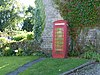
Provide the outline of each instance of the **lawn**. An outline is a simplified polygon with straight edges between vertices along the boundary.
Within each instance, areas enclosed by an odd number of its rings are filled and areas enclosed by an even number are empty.
[[[57,59],[47,58],[47,59],[42,61],[38,63],[33,65],[33,66],[21,73],[18,75],[58,75],[64,72],[72,69],[88,61],[89,60],[79,58],[75,58],[61,59]]]
[[[21,66],[26,63],[33,60],[37,59],[39,57],[33,56],[20,56],[22,57],[18,56],[14,56],[10,57],[0,57],[0,75],[4,75],[9,72],[14,70],[20,66]]]

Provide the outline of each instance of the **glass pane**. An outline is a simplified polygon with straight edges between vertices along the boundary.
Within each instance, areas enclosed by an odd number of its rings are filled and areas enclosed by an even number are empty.
[[[57,35],[54,37],[63,37],[63,35]]]
[[[64,49],[56,49],[56,51],[62,51]]]
[[[64,43],[61,41],[56,41],[56,43],[55,41],[56,45],[62,45]]]
[[[56,28],[55,33],[55,47],[56,51],[62,51],[63,50],[63,46],[64,42],[63,44],[64,40],[63,36],[64,36],[63,32],[63,28]]]
[[[65,39],[63,38],[55,38],[56,41],[61,41],[61,42]]]

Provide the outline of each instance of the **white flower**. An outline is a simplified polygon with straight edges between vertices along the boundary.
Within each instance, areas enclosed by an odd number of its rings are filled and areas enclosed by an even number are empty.
[[[15,52],[18,52],[18,50],[15,50]]]
[[[61,71],[61,69],[58,70]]]

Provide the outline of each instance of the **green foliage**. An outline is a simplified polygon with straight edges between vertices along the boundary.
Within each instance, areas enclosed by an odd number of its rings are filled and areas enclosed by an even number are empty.
[[[100,53],[97,52],[95,46],[93,46],[90,42],[90,44],[85,46],[83,54],[81,56],[84,58],[88,59],[92,59],[100,62]]]
[[[32,41],[34,38],[33,32],[19,31],[15,31],[11,33],[11,34],[7,35],[6,36],[3,31],[1,34],[1,36],[4,36],[5,35],[5,37],[0,37],[0,56],[10,56],[14,55],[19,56],[23,56],[32,55],[33,51],[34,52],[33,48],[33,44],[35,46]],[[10,35],[12,34],[11,38],[12,39],[8,40],[7,37]],[[15,52],[15,50],[18,50],[18,52]]]
[[[67,4],[67,9],[68,9],[71,11],[67,13],[69,14],[66,15],[66,21],[67,19],[70,23],[69,26],[71,27],[69,28],[80,27],[91,27],[95,26],[98,22],[97,18],[98,20],[98,12],[96,8],[99,6],[97,4],[99,1],[98,2],[94,0],[87,0],[83,1],[85,0],[81,1],[79,0],[75,0],[73,1],[72,1],[68,3]]]
[[[45,17],[44,8],[42,0],[36,0],[36,8],[34,12],[34,29],[33,27],[34,35],[34,40],[39,41],[41,37],[42,32],[44,28],[44,24],[45,22],[44,21]]]
[[[0,50],[0,56],[3,56],[3,53],[1,47]]]
[[[20,73],[19,75],[58,75],[62,74],[62,73],[70,70],[85,63],[89,60],[77,58],[73,58],[61,59],[56,59],[48,58],[32,66],[25,71]]]
[[[3,55],[10,56],[14,55],[19,56],[25,56],[34,55],[32,54],[38,50],[40,50],[40,46],[39,48],[40,43],[35,42],[32,40],[23,40],[21,41],[16,41],[7,43],[1,47],[0,48],[0,56],[5,56]],[[8,48],[9,46],[9,50]],[[7,48],[6,49],[6,47],[7,47]]]
[[[20,35],[13,36],[13,38],[12,39],[16,41],[19,41],[27,37],[24,36],[26,35],[18,34]]]
[[[0,18],[0,31],[9,30],[10,31],[15,30],[19,30],[22,28],[19,26],[22,26],[23,23],[23,25],[22,29],[28,31],[33,31],[33,29],[32,29],[34,25],[34,7],[30,6],[32,5],[28,6],[22,5],[21,4],[18,0],[1,0],[0,7],[0,15],[1,13]]]
[[[55,4],[57,4],[58,7],[56,7],[59,11],[60,9],[60,13],[63,18],[67,17],[66,16],[66,13],[68,13],[66,2],[63,2],[62,4],[61,0],[57,0],[53,0]],[[62,0],[63,1],[65,0]]]
[[[4,37],[0,37],[0,43],[7,43],[8,42],[6,38]]]
[[[73,49],[77,51],[79,47],[79,45],[77,43],[77,39],[78,35],[82,29],[84,29],[86,27],[95,27],[98,23],[99,21],[98,20],[99,16],[98,18],[98,13],[97,9],[98,5],[97,4],[98,2],[94,0],[86,0],[88,1],[84,0],[86,1],[75,0],[73,1],[71,1],[66,4],[67,5],[67,9],[70,11],[67,13],[66,14],[66,18],[64,18],[70,22],[69,27],[70,27],[70,31],[71,39],[75,42],[74,47]]]
[[[8,56],[4,57],[0,57],[0,75],[5,75],[10,72],[15,70],[19,67],[25,64],[34,60],[38,59],[40,57],[34,56],[11,56],[7,57]]]
[[[0,48],[3,47],[7,42],[8,44],[8,40],[4,37],[0,37]]]
[[[27,40],[33,40],[34,38],[33,32],[19,32],[21,33],[17,32],[15,36],[14,35],[12,39],[16,41]]]
[[[79,56],[80,54],[80,52],[73,50],[71,51],[69,51],[68,55],[72,57],[75,56]]]
[[[17,5],[18,3],[17,1],[14,0],[1,0],[1,3],[0,3],[0,13],[1,15],[0,15],[0,31],[4,31],[6,27],[8,30],[13,30],[13,29],[16,29],[16,24],[17,24],[22,21],[23,18],[18,15],[19,14],[19,12],[23,12],[19,8],[20,6]],[[16,6],[15,5],[16,5]]]
[[[22,56],[23,49],[19,48],[18,47],[18,52],[16,52],[16,56]]]
[[[28,31],[28,32],[33,31],[34,21],[34,8],[30,6],[29,6],[25,13],[26,13],[26,15],[30,14],[29,17],[27,17],[24,21],[24,23],[22,29]]]
[[[34,51],[33,55],[38,56],[45,56],[45,54],[43,52],[39,51],[35,52]]]
[[[89,51],[85,52],[82,56],[83,58],[96,60],[96,61],[100,62],[100,53],[98,53],[94,51]]]
[[[84,50],[84,52],[89,51],[96,51],[96,48],[91,42],[87,45],[85,45]]]
[[[33,31],[33,29],[34,23],[33,25],[34,21],[32,24],[32,20],[35,20],[31,17],[27,18],[24,20],[24,23],[22,29],[28,31],[28,32]]]
[[[33,32],[28,32],[27,35],[27,40],[33,40],[34,38]]]
[[[6,47],[4,48],[2,54],[3,52],[3,56],[11,56],[13,52],[9,47]]]
[[[71,50],[79,51],[80,49],[80,48],[77,42],[78,34],[79,36],[80,31],[86,27],[94,27],[98,25],[99,25],[100,21],[99,20],[100,16],[99,18],[99,13],[100,13],[97,9],[99,6],[100,8],[100,1],[96,0],[65,0],[67,1],[63,0],[62,1],[60,0],[54,0],[55,2],[59,7],[58,9],[59,9],[62,15],[65,20],[68,20],[69,24],[70,31],[71,41]]]
[[[35,13],[34,17],[35,15],[35,19],[34,32],[34,38],[37,42],[39,40],[42,32],[42,27],[41,29],[42,24],[40,14],[40,10],[39,9],[35,9]]]
[[[51,56],[51,54],[49,53],[45,53],[42,51],[36,51],[31,55],[42,57],[46,57],[50,58]]]

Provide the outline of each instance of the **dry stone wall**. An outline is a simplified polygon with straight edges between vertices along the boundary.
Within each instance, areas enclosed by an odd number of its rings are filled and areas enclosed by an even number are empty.
[[[62,20],[63,19],[60,15],[59,11],[55,8],[55,3],[54,5],[53,0],[43,0],[44,8],[45,6],[45,11],[46,19],[45,20],[46,24],[42,35],[42,39],[43,41],[41,45],[41,48],[45,50],[52,50],[52,38],[53,26],[53,22],[57,20]]]
[[[100,52],[100,28],[91,28],[93,29],[89,28],[90,29],[85,28],[87,29],[82,30],[80,34],[78,39],[79,43],[83,49],[86,45],[89,46],[90,44],[91,43],[96,49],[96,50]]]
[[[46,17],[45,22],[46,24],[44,30],[42,34],[42,37],[43,41],[41,45],[42,50],[52,50],[52,36],[53,26],[53,22],[57,20],[63,20],[63,19],[60,14],[58,9],[55,8],[58,6],[53,3],[53,0],[43,0],[43,2],[45,9],[45,13]],[[78,39],[79,41],[79,43],[83,48],[87,43],[88,45],[90,40],[96,47],[99,52],[100,50],[100,28],[96,28],[92,29],[89,29],[87,32],[86,29],[81,32]]]

